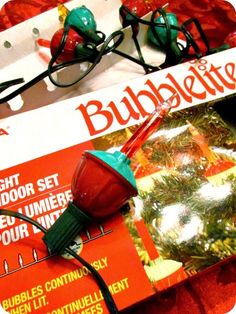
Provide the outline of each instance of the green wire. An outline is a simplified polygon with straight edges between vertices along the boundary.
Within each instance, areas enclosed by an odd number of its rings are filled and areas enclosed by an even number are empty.
[[[84,266],[89,270],[94,277],[97,283],[100,288],[104,298],[104,300],[111,314],[115,314],[119,313],[119,312],[113,298],[109,289],[105,282],[101,276],[95,269],[92,265],[91,265],[80,256],[75,253],[74,251],[69,248],[66,248],[65,251],[71,255]],[[23,214],[9,210],[3,209],[0,208],[0,215],[7,216],[16,217],[14,218],[20,219],[35,226],[36,227],[44,233],[46,233],[47,229],[45,228],[40,224],[36,221],[30,218]]]

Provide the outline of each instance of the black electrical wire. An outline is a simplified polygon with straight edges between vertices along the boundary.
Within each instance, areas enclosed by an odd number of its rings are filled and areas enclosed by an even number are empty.
[[[79,255],[77,255],[74,251],[69,248],[67,248],[64,250],[75,258],[90,271],[98,283],[103,295],[104,299],[104,300],[106,303],[110,313],[113,314],[119,313],[119,312],[111,294],[105,282],[99,273],[86,261]]]
[[[167,18],[167,16],[164,10],[160,9],[158,9],[154,11],[151,17],[151,22],[150,24],[151,30],[156,39],[162,48],[166,47],[167,48],[168,48],[171,42],[171,26]],[[164,19],[164,23],[160,23],[164,25],[165,25],[166,33],[166,43],[162,42],[162,41],[159,37],[156,28],[156,23],[155,21],[156,15],[158,12],[162,17]],[[168,49],[167,52],[168,53],[169,53]]]
[[[193,56],[188,54],[191,45],[196,53],[195,57],[199,58],[201,55],[200,50],[198,46],[192,36],[187,30],[186,26],[191,23],[194,23],[197,28],[200,35],[206,47],[208,52],[210,51],[209,44],[204,32],[198,20],[195,18],[190,19],[184,23],[182,27],[170,24],[163,9],[157,9],[152,12],[151,19],[150,21],[140,18],[134,13],[130,11],[127,7],[121,5],[120,11],[120,15],[123,17],[124,21],[128,13],[129,17],[129,21],[131,16],[133,20],[131,24],[135,22],[141,24],[148,25],[151,29],[154,36],[157,41],[166,53],[166,59],[163,64],[160,65],[161,68],[164,68],[169,65],[168,62],[170,61],[171,51],[171,30],[175,30],[179,32],[183,33],[186,39],[186,47],[184,47],[183,51],[182,59]],[[159,37],[155,28],[157,27],[166,28],[166,43],[164,44]],[[158,12],[164,19],[165,23],[159,23],[155,21],[155,17]],[[128,22],[125,22],[125,26],[129,25]],[[183,60],[179,60],[180,63]]]
[[[55,62],[60,55],[65,45],[70,26],[69,28],[65,28],[60,45],[59,45],[57,50],[50,60],[48,67],[48,76],[51,82],[58,87],[69,87],[79,82],[80,81],[91,72],[100,61],[103,55],[112,51],[123,41],[124,35],[122,31],[117,31],[111,34],[104,42],[101,46],[100,50],[91,50],[92,54],[91,54],[90,58],[93,57],[93,59],[91,65],[79,78],[72,82],[67,84],[63,84],[56,81],[54,79],[51,74],[52,72],[52,67]],[[118,40],[114,43],[112,47],[108,46],[110,42],[114,40],[118,36]],[[89,45],[93,45],[93,43],[87,43],[85,47],[89,49]],[[96,47],[93,48],[96,49]]]
[[[88,54],[91,53],[86,61],[90,61],[92,64],[79,78],[72,82],[65,84],[60,83],[55,80],[52,76],[53,64],[54,64],[64,48],[69,30],[67,28],[63,33],[63,35],[60,44],[51,59],[48,66],[48,75],[51,82],[58,87],[68,87],[72,86],[80,81],[90,73],[101,60],[102,56],[112,52],[140,65],[144,68],[146,73],[148,73],[151,71],[156,71],[160,69],[160,67],[153,66],[145,63],[138,46],[136,46],[140,59],[136,59],[131,56],[124,53],[116,49],[120,45],[124,38],[124,34],[121,30],[113,32],[101,45],[100,50],[98,50],[93,42],[89,42],[85,44],[84,48],[87,48]],[[76,60],[78,60],[78,63],[81,62],[81,57],[72,61],[76,63]],[[109,46],[110,42],[114,42],[113,45]],[[63,63],[60,65],[63,66]]]
[[[137,36],[138,25],[136,21],[133,20],[128,26],[131,26],[132,30],[132,38],[134,42],[136,50],[137,50],[138,56],[140,61],[142,62],[145,73],[147,74],[151,71],[150,70],[147,66],[144,59],[139,42]]]
[[[152,33],[156,40],[159,44],[162,49],[166,52],[166,57],[165,62],[161,65],[164,67],[167,65],[172,63],[172,49],[170,48],[171,42],[171,26],[163,9],[158,9],[154,11],[151,17],[151,21],[150,26]],[[157,12],[161,14],[162,18],[164,19],[164,23],[166,31],[166,40],[165,44],[159,37],[156,28],[155,17]],[[174,63],[176,63],[176,60],[173,60]],[[180,61],[181,60],[178,60],[178,64]]]
[[[7,102],[25,91],[48,76],[53,83],[54,84],[59,87],[67,87],[71,86],[76,83],[74,82],[67,84],[61,84],[55,81],[52,77],[52,73],[56,72],[65,68],[72,65],[88,61],[93,62],[93,65],[80,77],[75,81],[78,82],[84,78],[87,74],[91,72],[101,59],[102,55],[101,50],[100,51],[93,49],[87,45],[86,47],[91,53],[90,57],[84,56],[76,58],[70,61],[65,62],[52,66],[53,60],[51,60],[50,67],[46,70],[8,95],[4,96],[5,97],[0,98],[0,104]],[[122,37],[121,35],[122,31],[118,31],[113,33],[112,33],[106,41],[104,47],[102,50],[104,54],[109,54],[107,53],[112,52],[129,60],[143,67],[144,67],[143,62],[139,60],[116,49],[120,41],[111,47],[106,47],[114,38],[118,36]],[[162,69],[159,67],[146,64],[146,67],[151,71],[156,71]],[[59,52],[58,57],[63,49],[59,47]],[[3,85],[7,82],[3,82],[5,83],[2,83]]]
[[[94,277],[97,283],[100,288],[104,298],[104,300],[110,313],[113,314],[118,314],[119,312],[109,289],[107,285],[101,275],[97,272],[95,268],[86,261],[80,256],[75,253],[72,249],[66,247],[65,251],[71,255],[84,266],[89,270]],[[15,218],[20,219],[35,226],[36,227],[44,233],[46,233],[47,229],[45,228],[40,224],[36,221],[30,218],[23,214],[9,210],[4,209],[0,208],[0,215],[6,216],[10,216]]]
[[[146,73],[156,71],[161,69],[161,66],[153,66],[133,57],[122,52],[116,49],[124,38],[124,35],[122,31],[113,32],[104,43],[100,51],[95,50],[96,48],[91,49],[91,56],[94,58],[92,66],[87,69],[77,80],[68,84],[62,84],[54,80],[51,74],[64,68],[75,64],[84,62],[89,61],[89,58],[85,56],[79,57],[67,62],[65,62],[55,65],[53,65],[57,59],[60,55],[66,43],[67,38],[70,27],[71,26],[67,25],[64,30],[62,38],[60,44],[51,59],[47,70],[43,72],[13,92],[6,96],[0,99],[0,104],[4,103],[10,100],[20,94],[48,76],[52,83],[58,87],[69,87],[77,83],[81,80],[92,71],[101,59],[102,55],[111,52],[115,53],[143,67]],[[120,36],[120,38],[113,46],[108,48],[108,45],[116,36]],[[141,19],[137,18],[138,21],[150,25],[150,22],[145,21]],[[105,35],[101,32],[96,32],[101,34],[101,40],[103,40]],[[165,27],[160,23],[155,23],[155,25],[161,26]],[[80,35],[82,36],[84,32],[80,31]],[[85,37],[88,39],[88,35],[86,33]],[[139,54],[140,57],[140,51]]]
[[[41,73],[37,76],[35,77],[31,80],[8,95],[1,98],[0,100],[0,104],[7,102],[18,95],[22,93],[28,89],[33,86],[40,81],[48,76],[48,70],[45,70],[45,71]],[[51,73],[53,73],[62,69],[66,67],[77,63],[87,61],[87,58],[83,57],[84,58],[78,58],[80,59],[70,61],[56,65],[51,69]]]
[[[4,83],[0,83],[0,93],[11,86],[18,85],[16,84],[24,83],[24,79],[22,78],[17,78],[19,79],[15,79],[3,82]]]
[[[194,41],[192,36],[185,26],[185,25],[177,28],[179,30],[175,29],[174,25],[170,24],[166,13],[163,9],[156,9],[152,14],[150,27],[153,35],[156,40],[159,44],[162,49],[166,52],[166,57],[165,61],[162,65],[162,67],[167,67],[165,66],[171,65],[182,62],[185,58],[190,57],[189,52],[190,46],[192,46],[195,52],[195,57],[199,58],[202,56],[201,53],[200,49],[195,41]],[[177,43],[177,47],[181,50],[179,50],[181,54],[177,59],[173,54],[171,47],[170,47],[172,42],[171,37],[171,32],[172,28],[173,30],[181,31],[185,35],[186,41],[186,47],[179,43]],[[164,23],[161,24],[165,25],[166,32],[166,40],[164,43],[158,35],[155,23],[155,19],[156,13],[159,13],[162,17],[164,19]]]
[[[6,216],[10,216],[15,218],[20,219],[29,223],[33,225],[43,232],[44,233],[48,232],[47,231],[47,229],[45,228],[40,224],[36,221],[30,218],[23,214],[9,210],[4,209],[0,208],[0,215]]]
[[[187,32],[187,31],[186,27],[193,22],[196,27],[206,48],[206,54],[210,54],[211,53],[211,49],[209,43],[209,42],[206,35],[205,34],[204,30],[203,30],[199,21],[197,18],[190,18],[182,24],[181,28],[183,29],[183,32]],[[193,43],[195,41],[192,41],[192,45]]]
[[[186,38],[186,47],[180,44],[177,46],[181,47],[182,57],[177,63],[181,62],[185,57],[194,57],[187,54],[191,45],[195,51],[197,58],[201,57],[200,49],[189,32],[188,32],[186,27],[189,23],[194,22],[207,48],[208,53],[210,50],[208,41],[200,24],[196,19],[191,19],[183,24],[182,27],[170,24],[166,18],[164,10],[158,9],[153,12],[151,18],[151,22],[138,17],[123,5],[120,9],[120,15],[124,18],[126,13],[133,17],[133,25],[140,23],[150,26],[151,29],[156,39],[160,44],[166,54],[166,59],[160,66],[154,66],[145,62],[143,57],[136,37],[134,35],[134,40],[139,57],[139,60],[117,49],[124,38],[124,34],[122,30],[114,32],[105,40],[105,36],[102,32],[96,31],[100,38],[99,40],[94,41],[90,34],[77,29],[75,30],[89,42],[84,44],[85,52],[87,51],[88,55],[85,54],[70,61],[54,65],[55,62],[62,52],[67,40],[70,25],[65,26],[62,38],[59,46],[49,62],[48,69],[8,95],[0,99],[0,104],[7,102],[48,76],[50,80],[55,86],[64,88],[69,87],[79,82],[93,70],[100,61],[103,55],[112,52],[129,60],[143,67],[145,73],[153,72],[165,68],[166,66],[176,64],[176,60],[172,60],[171,46],[171,30],[175,30],[184,34]],[[63,84],[53,79],[52,74],[74,64],[82,63],[83,62],[90,62],[91,66],[76,80],[67,84]],[[156,27],[161,27],[166,28],[167,39],[165,45],[161,42],[157,34]],[[166,23],[159,23],[155,22],[155,17],[157,12],[161,13],[165,22]],[[108,45],[113,41],[115,42],[112,46]],[[100,44],[99,51],[97,48],[98,42]],[[4,82],[2,86],[8,82]]]
[[[137,50],[140,61],[143,63],[143,67],[146,74],[148,74],[150,72],[147,66],[146,65],[141,49],[136,35],[134,33],[132,37],[136,48],[136,50]]]

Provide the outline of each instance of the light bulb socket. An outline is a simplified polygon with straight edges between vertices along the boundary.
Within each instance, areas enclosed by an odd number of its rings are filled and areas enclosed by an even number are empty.
[[[84,38],[85,41],[100,44],[103,40],[96,32],[97,26],[93,13],[87,8],[84,6],[80,6],[82,7],[75,8],[71,11],[70,12],[67,16],[64,23],[64,27],[70,27],[77,31],[80,36]]]
[[[93,14],[89,9],[84,6],[80,6],[82,7],[75,8],[70,11],[65,20],[64,25],[65,26],[69,25],[72,27],[78,28],[82,30],[82,31],[86,31],[90,29],[92,29],[95,31],[97,27],[95,19]]]
[[[84,227],[91,219],[90,217],[73,204],[73,202],[69,202],[68,206],[62,214],[56,221],[48,230],[44,235],[42,239],[47,246],[51,253],[61,255],[65,250],[72,243],[75,238]]]
[[[75,54],[76,58],[84,58],[91,62],[94,62],[95,58],[96,59],[98,52],[96,49],[96,47],[92,48],[89,47],[83,44],[78,44],[75,48]]]

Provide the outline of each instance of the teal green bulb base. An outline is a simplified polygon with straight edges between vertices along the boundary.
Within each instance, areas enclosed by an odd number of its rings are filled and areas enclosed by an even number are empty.
[[[155,26],[155,31],[156,31],[158,36],[164,46],[167,42],[167,28],[164,26]],[[178,21],[176,15],[172,13],[168,13],[167,12],[166,17],[170,25],[177,26],[178,26]],[[158,47],[160,47],[160,45],[158,41],[153,33],[151,28],[149,28],[148,33],[148,40]],[[171,39],[170,37],[171,42],[175,41],[176,42],[178,34],[178,30],[173,29],[172,28],[170,32],[171,34]],[[155,19],[155,22],[158,23],[165,25],[165,21],[163,17],[163,16],[160,15],[159,17]]]
[[[101,160],[107,164],[123,177],[126,180],[137,190],[136,181],[133,173],[130,167],[130,159],[128,159],[126,155],[119,151],[115,151],[114,153],[111,153],[103,151],[93,150],[95,151],[89,151],[90,154]]]
[[[91,30],[96,31],[97,26],[94,17],[93,13],[87,8],[84,6],[80,6],[82,7],[75,8],[70,11],[65,20],[64,25],[65,26],[67,26],[68,25],[81,30],[81,31],[86,32]]]

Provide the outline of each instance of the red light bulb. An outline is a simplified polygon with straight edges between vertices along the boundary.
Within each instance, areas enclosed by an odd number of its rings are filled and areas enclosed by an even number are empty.
[[[120,207],[131,197],[137,195],[137,189],[133,173],[129,165],[130,162],[124,154],[119,152],[111,153],[100,151],[89,151],[84,153],[76,169],[73,179],[71,188],[73,196],[73,203],[69,202],[67,208],[47,232],[44,236],[43,239],[51,251],[61,254],[65,249],[91,219],[102,219],[119,211]],[[127,178],[130,178],[130,182]]]
[[[167,100],[163,102],[160,108],[158,107],[153,111],[123,147],[121,151],[117,151],[113,153],[101,151],[85,151],[76,169],[73,177],[71,189],[73,197],[73,202],[69,202],[68,206],[62,214],[44,235],[43,240],[51,251],[60,254],[69,246],[71,242],[91,219],[102,219],[116,213],[130,198],[138,193],[134,175],[130,166],[130,159],[133,155],[160,124],[172,106],[172,102],[176,97],[176,93]]]
[[[83,38],[74,30],[70,27],[66,41],[66,43],[60,55],[57,59],[57,62],[64,62],[69,61],[75,58],[75,47],[79,44],[84,42]],[[64,32],[64,28],[62,28],[57,31],[56,31],[51,40],[50,47],[51,52],[52,56],[54,55],[58,48],[61,42],[62,37]]]
[[[134,14],[138,17],[141,17],[148,13],[151,9],[148,6],[145,1],[141,0],[126,0],[123,2],[123,6],[125,7]]]
[[[104,152],[98,152],[99,158],[95,153],[85,152],[75,172],[73,179],[71,188],[73,196],[73,203],[88,215],[94,218],[104,218],[118,211],[130,197],[137,195],[137,190],[127,179],[131,171],[129,171],[129,161],[126,156],[117,152],[115,154],[111,154]],[[119,172],[121,168],[126,171],[126,177],[122,176]]]

